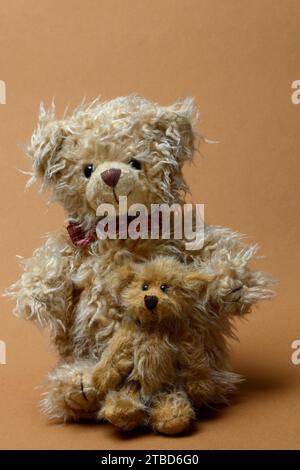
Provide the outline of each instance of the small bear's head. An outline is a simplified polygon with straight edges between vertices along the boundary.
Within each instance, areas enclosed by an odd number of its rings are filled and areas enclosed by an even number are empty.
[[[63,204],[69,218],[86,225],[94,222],[98,206],[103,203],[111,203],[117,210],[120,196],[127,196],[127,204],[142,203],[149,209],[152,203],[167,203],[180,202],[187,188],[182,175],[183,162],[192,158],[194,147],[194,135],[195,108],[192,99],[187,99],[167,107],[160,106],[135,96],[117,98],[108,102],[97,100],[91,104],[79,106],[70,116],[62,119],[56,118],[54,104],[47,113],[42,105],[38,125],[27,148],[27,152],[32,161],[33,171],[31,182],[39,178],[44,186],[52,186],[53,199]]]
[[[122,297],[122,303],[128,315],[141,323],[148,322],[158,322],[174,320],[182,318],[187,314],[187,310],[193,306],[193,303],[199,302],[201,292],[205,290],[208,282],[212,280],[212,276],[208,273],[181,263],[174,258],[161,256],[141,264],[137,264],[133,266],[131,281],[128,286],[124,289]]]

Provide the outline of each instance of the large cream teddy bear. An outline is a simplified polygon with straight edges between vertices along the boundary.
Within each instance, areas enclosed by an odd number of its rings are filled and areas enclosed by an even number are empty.
[[[22,261],[24,271],[21,278],[12,288],[17,301],[16,313],[21,317],[32,320],[40,327],[50,327],[52,341],[59,355],[58,364],[48,377],[48,388],[43,402],[44,410],[53,418],[64,421],[97,418],[102,399],[94,385],[93,378],[95,367],[108,343],[120,326],[123,314],[120,302],[120,296],[124,288],[121,270],[131,263],[141,263],[160,256],[173,258],[188,267],[209,272],[213,280],[208,284],[205,295],[191,306],[189,317],[190,338],[189,343],[191,362],[188,366],[192,371],[199,353],[214,373],[214,384],[207,388],[199,386],[183,387],[179,395],[174,396],[161,392],[160,405],[164,412],[162,416],[156,411],[156,428],[163,433],[171,433],[168,424],[174,417],[179,404],[198,407],[206,403],[224,402],[240,378],[231,371],[228,356],[227,340],[232,334],[231,323],[234,316],[243,315],[259,300],[270,296],[267,277],[263,273],[249,270],[248,263],[255,255],[255,248],[243,245],[238,234],[221,227],[205,226],[203,247],[197,250],[187,250],[185,239],[113,239],[99,240],[96,235],[97,209],[101,203],[112,204],[117,210],[120,196],[127,196],[128,205],[140,203],[150,209],[151,204],[184,204],[187,187],[182,174],[183,162],[192,160],[196,135],[195,125],[196,114],[193,102],[190,98],[165,107],[135,96],[128,96],[106,102],[96,101],[88,105],[81,105],[68,117],[57,119],[53,105],[47,113],[41,106],[38,124],[27,150],[33,169],[31,183],[39,179],[43,187],[51,187],[53,200],[63,204],[68,220],[68,228],[49,236],[44,245],[37,249],[31,258]],[[123,399],[132,407],[132,397],[123,393]]]

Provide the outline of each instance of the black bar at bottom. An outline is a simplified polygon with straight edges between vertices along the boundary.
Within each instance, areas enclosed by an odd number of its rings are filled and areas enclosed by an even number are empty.
[[[117,465],[127,468],[138,468],[142,465],[187,465],[191,467],[204,463],[217,462],[221,464],[225,462],[229,462],[233,463],[238,462],[288,462],[286,461],[300,462],[300,452],[297,450],[264,450],[246,450],[242,451],[238,450],[232,450],[228,451],[224,450],[217,451],[207,450],[128,450],[94,450],[90,451],[80,450],[70,451],[46,450],[28,451],[24,450],[8,451],[2,450],[0,453],[0,462],[13,461],[23,463],[27,461],[39,463],[42,461],[53,462],[75,461],[81,463],[93,462],[102,467]]]

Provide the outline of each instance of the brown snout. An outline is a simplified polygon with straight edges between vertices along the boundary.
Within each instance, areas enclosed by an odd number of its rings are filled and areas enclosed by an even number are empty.
[[[121,174],[121,170],[119,169],[112,168],[102,172],[101,175],[102,180],[110,187],[114,188],[117,184],[119,180]]]
[[[156,306],[158,302],[158,297],[154,296],[145,295],[144,300],[145,304],[147,308],[148,309],[152,311]]]

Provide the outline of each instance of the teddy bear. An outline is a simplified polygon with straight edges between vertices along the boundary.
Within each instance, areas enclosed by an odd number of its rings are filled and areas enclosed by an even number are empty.
[[[134,95],[106,101],[98,99],[91,103],[78,106],[74,111],[60,118],[56,117],[54,103],[47,112],[41,104],[38,123],[26,151],[32,166],[32,174],[28,184],[39,181],[42,189],[50,189],[51,200],[64,206],[68,227],[49,235],[44,244],[33,253],[32,257],[21,261],[23,272],[19,280],[11,287],[10,294],[16,298],[16,315],[31,320],[41,328],[49,328],[51,341],[58,355],[58,364],[47,377],[47,389],[42,404],[49,417],[59,421],[77,421],[97,418],[102,400],[93,382],[93,370],[123,321],[121,299],[124,283],[118,271],[131,263],[142,263],[156,256],[175,257],[187,269],[211,272],[214,278],[207,287],[205,299],[200,299],[190,313],[189,323],[192,334],[186,346],[190,363],[186,365],[186,372],[197,370],[196,357],[204,355],[210,369],[215,371],[214,394],[209,390],[206,397],[197,395],[198,385],[187,385],[183,393],[195,407],[203,403],[224,401],[240,379],[231,370],[227,342],[232,333],[232,317],[245,315],[256,302],[271,296],[268,277],[262,272],[249,269],[249,261],[255,257],[256,247],[244,245],[239,234],[218,226],[205,225],[203,243],[198,250],[187,250],[185,239],[159,238],[121,239],[117,237],[101,239],[97,236],[98,208],[103,202],[117,209],[121,197],[127,197],[128,206],[138,203],[150,209],[152,204],[183,205],[188,188],[182,173],[184,163],[192,160],[196,143],[203,139],[196,129],[197,114],[193,99],[180,100],[169,106],[163,106]]]
[[[138,426],[143,426],[149,422],[154,430],[167,434],[177,434],[187,429],[194,416],[194,409],[185,391],[190,382],[198,386],[198,394],[207,396],[209,388],[214,393],[214,376],[203,352],[201,356],[199,347],[194,361],[184,353],[192,333],[189,329],[189,315],[195,304],[199,302],[209,282],[213,279],[209,274],[198,269],[194,270],[173,258],[160,256],[148,261],[134,265],[127,269],[128,284],[121,295],[121,305],[124,309],[121,324],[108,343],[93,374],[93,382],[104,402],[100,410],[98,417],[109,421],[124,430],[131,430]],[[183,364],[196,364],[193,374],[182,372]]]

